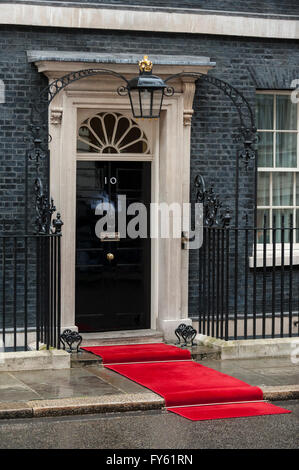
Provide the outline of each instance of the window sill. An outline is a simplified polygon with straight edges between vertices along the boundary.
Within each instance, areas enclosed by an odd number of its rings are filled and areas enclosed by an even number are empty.
[[[260,267],[264,267],[264,249],[257,249],[256,254],[256,262],[254,267],[254,257],[253,255],[249,257],[249,268]],[[273,262],[273,255],[272,244],[270,248],[266,248],[266,267],[273,267],[274,263]],[[292,262],[292,266],[299,265],[299,246],[295,246],[293,250]],[[277,248],[275,252],[275,266],[278,267],[282,266],[282,253],[280,248]],[[284,254],[284,259],[283,266],[290,266],[290,251],[289,247],[285,247]]]

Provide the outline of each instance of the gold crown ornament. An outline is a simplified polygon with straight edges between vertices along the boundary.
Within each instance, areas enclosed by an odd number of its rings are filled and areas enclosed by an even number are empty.
[[[139,61],[139,68],[141,72],[151,72],[152,70],[153,65],[151,61],[149,60],[147,55],[144,55],[143,60]]]

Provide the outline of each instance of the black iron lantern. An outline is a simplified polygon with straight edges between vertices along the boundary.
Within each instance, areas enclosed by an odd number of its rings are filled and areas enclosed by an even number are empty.
[[[134,118],[159,118],[163,100],[164,94],[170,95],[173,94],[173,89],[165,84],[164,80],[159,77],[152,74],[152,62],[148,60],[148,56],[144,56],[143,60],[139,62],[139,76],[135,77],[128,82],[127,89],[129,96],[132,111]],[[168,93],[165,93],[166,89]]]

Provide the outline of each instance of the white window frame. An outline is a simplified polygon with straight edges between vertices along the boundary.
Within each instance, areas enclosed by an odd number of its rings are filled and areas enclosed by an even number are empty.
[[[258,132],[268,133],[267,132],[273,133],[273,167],[257,167],[258,173],[270,173],[269,205],[258,205],[256,209],[269,210],[269,226],[272,227],[272,210],[288,209],[293,211],[293,226],[299,228],[296,226],[297,220],[297,213],[299,213],[299,206],[296,200],[296,178],[299,178],[299,105],[297,104],[297,130],[280,129],[276,129],[276,96],[281,95],[287,95],[291,96],[291,91],[281,90],[257,90],[256,94],[270,95],[275,96],[273,112],[273,129],[258,129]],[[297,167],[276,167],[276,134],[279,132],[288,132],[297,134]],[[289,206],[273,206],[272,202],[273,194],[272,187],[273,173],[293,173],[293,205]],[[266,266],[273,266],[273,252],[272,231],[270,231],[270,242],[265,244],[266,250]],[[256,243],[256,267],[260,267],[264,266],[264,243]],[[293,248],[293,256],[292,265],[299,264],[299,244],[296,239],[296,231],[294,231]],[[281,242],[276,242],[275,249],[275,265],[280,267],[282,255],[282,246]],[[284,241],[284,265],[290,264],[290,243]],[[250,267],[254,267],[254,253],[249,259]],[[285,220],[286,231],[287,233],[288,220]]]

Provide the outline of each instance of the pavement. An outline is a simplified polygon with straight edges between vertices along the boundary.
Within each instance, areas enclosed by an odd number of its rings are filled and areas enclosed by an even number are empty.
[[[165,406],[163,398],[147,389],[112,371],[104,368],[99,358],[87,352],[83,352],[78,355],[72,355],[72,369],[0,372],[0,419],[43,417],[129,411],[163,410]],[[292,363],[290,357],[278,358],[219,360],[214,355],[203,354],[202,349],[198,355],[193,349],[193,356],[202,364],[262,388],[265,400],[290,400],[299,398],[299,365]]]
[[[235,449],[298,449],[299,400],[275,402],[278,406],[284,407],[293,413],[287,414],[250,417],[246,418],[202,421],[191,421],[163,410],[120,412],[38,418],[0,420],[0,449],[96,449],[95,461],[98,468],[106,468],[108,456],[140,457],[140,465],[126,463],[127,467],[141,469],[160,465],[156,457],[162,458],[161,465],[165,464],[184,463],[170,460],[171,456],[182,455],[193,456],[192,464],[200,468],[204,462],[222,465],[229,459],[229,466],[241,465],[243,455],[237,455]],[[203,452],[203,449],[233,449],[234,455],[212,454]],[[247,463],[252,457],[254,466],[261,465],[261,455],[253,452],[244,454]],[[15,451],[9,455],[9,463],[14,456],[26,458],[25,454],[20,455]],[[290,454],[289,461],[285,455],[284,464],[293,461]],[[57,465],[57,452],[52,463]],[[60,466],[62,455],[58,454]],[[192,452],[192,449],[201,449],[197,452]],[[47,453],[47,462],[51,456]],[[146,449],[162,449],[150,451]]]

